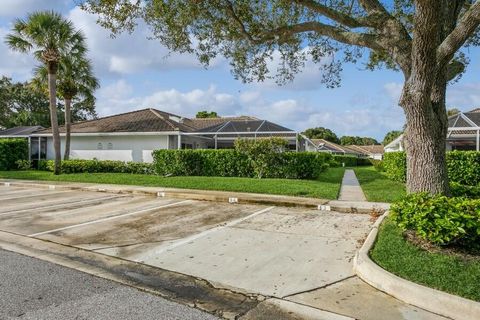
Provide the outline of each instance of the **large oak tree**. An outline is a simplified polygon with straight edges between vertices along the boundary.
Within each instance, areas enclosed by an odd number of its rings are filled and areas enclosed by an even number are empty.
[[[279,0],[275,1],[259,0],[246,1],[218,0],[207,1],[197,0],[84,0],[83,7],[88,11],[100,14],[100,23],[115,33],[133,29],[139,20],[144,20],[151,28],[153,37],[174,51],[196,53],[201,62],[206,64],[219,54],[230,60],[234,76],[246,81],[261,81],[270,75],[269,64],[273,55],[281,57],[280,65],[276,68],[278,82],[290,81],[294,75],[302,70],[305,61],[309,57],[324,69],[324,81],[327,86],[337,86],[341,60],[355,62],[367,51],[370,58],[367,66],[371,68],[381,65],[401,71],[405,80],[402,94],[399,103],[406,115],[407,187],[410,192],[425,191],[433,193],[448,193],[448,181],[445,162],[445,144],[447,129],[447,117],[445,103],[447,83],[464,70],[466,58],[462,60],[461,47],[470,44],[477,44],[476,32],[480,22],[480,0],[301,0]]]

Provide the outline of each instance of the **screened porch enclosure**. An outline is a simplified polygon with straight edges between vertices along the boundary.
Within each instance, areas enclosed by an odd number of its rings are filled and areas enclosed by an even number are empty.
[[[254,140],[258,139],[276,137],[282,138],[288,140],[288,149],[294,151],[305,151],[305,139],[299,134],[292,130],[265,120],[242,120],[240,121],[229,121],[225,123],[202,129],[192,133],[186,132],[180,133],[179,138],[184,141],[179,143],[179,148],[195,148],[196,145],[201,146],[200,141],[204,144],[204,148],[213,149],[229,149],[234,148],[234,144],[237,139],[250,139]],[[191,141],[195,140],[199,141],[195,143],[185,143],[185,141]]]

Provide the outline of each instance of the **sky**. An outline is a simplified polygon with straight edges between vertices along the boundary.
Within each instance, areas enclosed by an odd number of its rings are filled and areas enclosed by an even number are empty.
[[[318,65],[308,61],[302,73],[298,74],[293,82],[283,86],[276,85],[273,81],[245,84],[233,78],[226,60],[219,58],[207,69],[200,65],[193,55],[172,53],[156,41],[147,39],[150,34],[148,27],[141,25],[131,34],[126,33],[114,38],[110,37],[110,32],[96,24],[96,17],[75,6],[74,0],[0,0],[0,75],[11,77],[16,81],[30,80],[34,66],[38,63],[31,56],[13,52],[5,45],[4,40],[16,18],[22,18],[32,11],[53,9],[61,13],[86,35],[89,49],[88,57],[93,61],[95,75],[100,79],[101,88],[96,92],[98,116],[103,116],[147,108],[154,108],[192,118],[200,110],[214,111],[223,116],[248,115],[274,122],[298,131],[313,127],[326,127],[334,131],[338,136],[347,135],[369,136],[381,141],[389,130],[401,130],[405,120],[402,110],[397,104],[402,87],[403,76],[399,73],[388,70],[367,71],[362,64],[347,64],[343,66],[341,88],[327,89],[321,84],[322,72]],[[480,106],[480,49],[471,48],[466,51],[471,60],[468,70],[458,82],[449,86],[447,93],[447,106],[467,111]],[[275,70],[275,60],[271,64]]]

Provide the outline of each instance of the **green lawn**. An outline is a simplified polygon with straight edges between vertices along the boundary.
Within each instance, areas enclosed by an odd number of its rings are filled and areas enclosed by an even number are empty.
[[[0,171],[0,178],[11,179],[43,180],[54,181],[81,182],[148,186],[211,190],[274,194],[295,196],[310,197],[325,199],[337,199],[342,179],[344,172],[344,168],[330,168],[316,180],[271,179],[238,178],[226,177],[164,177],[152,175],[129,174],[119,173],[106,173],[64,174],[56,176],[49,172],[39,171]]]
[[[377,171],[372,165],[367,167],[355,167],[354,170],[366,197],[368,201],[377,202],[394,202],[402,198],[406,193],[405,188],[405,184],[393,181],[387,178],[385,174]]]
[[[418,248],[404,240],[401,230],[391,221],[387,218],[381,226],[376,244],[370,254],[372,259],[379,265],[385,269],[405,279],[453,294],[461,296],[473,300],[480,301],[480,257],[467,260],[461,258],[439,253],[431,253]]]

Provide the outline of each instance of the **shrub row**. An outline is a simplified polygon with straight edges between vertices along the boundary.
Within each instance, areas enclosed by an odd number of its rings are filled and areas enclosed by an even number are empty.
[[[146,163],[105,160],[65,160],[61,162],[61,169],[62,173],[124,173],[147,174],[153,174],[154,172],[152,164]],[[50,171],[54,171],[54,160],[41,160],[39,163],[39,170]]]
[[[480,185],[480,152],[472,151],[452,151],[447,153],[447,169],[449,178],[451,182],[458,183],[463,185],[474,186]],[[390,152],[384,154],[383,167],[387,176],[394,181],[406,182],[406,156],[405,152]]]
[[[453,198],[425,193],[418,193],[406,196],[403,200],[396,203],[391,206],[392,218],[402,229],[414,231],[418,237],[437,245],[447,245],[468,246],[480,243],[480,200],[475,200],[458,197]]]
[[[388,152],[384,154],[382,166],[388,178],[395,181],[404,182],[406,181],[406,156],[405,152]]]
[[[9,170],[18,168],[16,162],[20,160],[28,160],[28,140],[21,138],[7,138],[3,139],[0,139],[0,170]]]
[[[326,153],[296,152],[281,152],[270,154],[267,156],[253,158],[247,153],[234,150],[195,150],[157,150],[153,152],[155,172],[160,175],[195,176],[251,177],[268,178],[311,179],[317,178],[322,171],[326,170],[331,160],[331,155]]]
[[[369,165],[371,165],[370,159],[366,158],[359,158],[355,156],[343,155],[333,155],[333,159],[332,166],[342,166],[343,163],[346,167],[364,166]]]

